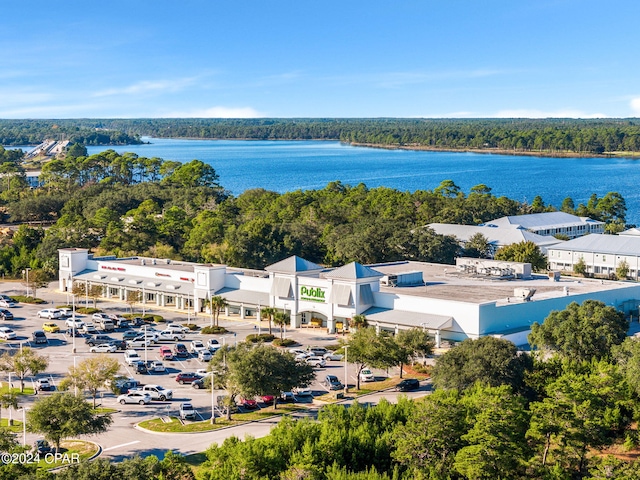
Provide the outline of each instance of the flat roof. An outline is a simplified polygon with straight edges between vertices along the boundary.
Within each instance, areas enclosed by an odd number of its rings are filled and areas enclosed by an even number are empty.
[[[561,277],[559,282],[549,280],[548,276],[541,274],[534,274],[532,279],[526,280],[520,279],[500,280],[487,276],[470,276],[458,271],[455,265],[446,265],[409,261],[373,265],[371,266],[385,275],[402,273],[408,270],[422,271],[425,286],[402,286],[390,287],[380,286],[380,292],[474,303],[496,302],[500,304],[517,301],[514,292],[514,288],[529,288],[537,290],[531,299],[533,300],[566,296],[565,287],[569,290],[569,295],[603,291],[628,287],[628,283],[568,277]],[[504,262],[506,266],[511,262]]]

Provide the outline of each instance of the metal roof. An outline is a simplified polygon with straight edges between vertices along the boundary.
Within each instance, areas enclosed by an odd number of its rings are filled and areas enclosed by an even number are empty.
[[[386,309],[378,307],[372,307],[362,313],[366,316],[369,325],[379,324],[386,327],[398,325],[400,327],[420,327],[432,330],[439,330],[453,327],[453,317],[447,316],[398,310]]]
[[[572,251],[618,255],[640,256],[640,237],[629,235],[622,236],[616,235],[594,234],[590,234],[550,247],[549,250]]]

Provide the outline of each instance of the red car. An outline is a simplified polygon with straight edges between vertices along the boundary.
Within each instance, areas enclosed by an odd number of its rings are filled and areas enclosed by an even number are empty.
[[[176,381],[180,384],[190,383],[194,382],[194,381],[202,378],[201,376],[195,373],[189,372],[187,373],[181,373],[176,376]]]
[[[264,395],[263,397],[262,395],[262,400],[265,404],[269,405],[273,405],[274,400],[274,396],[270,395]]]
[[[240,406],[246,409],[253,410],[253,409],[257,409],[258,407],[257,401],[253,399],[249,399],[241,398],[239,400]]]

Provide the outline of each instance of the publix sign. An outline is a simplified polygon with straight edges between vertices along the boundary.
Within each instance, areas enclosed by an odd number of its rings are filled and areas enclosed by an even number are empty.
[[[299,298],[300,300],[316,302],[325,303],[325,289],[318,287],[300,286],[300,293]]]

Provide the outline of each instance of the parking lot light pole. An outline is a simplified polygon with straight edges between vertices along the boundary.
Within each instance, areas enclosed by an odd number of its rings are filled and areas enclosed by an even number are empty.
[[[211,424],[215,424],[215,373],[211,372],[211,407],[212,413],[211,420]]]
[[[72,294],[72,347],[72,353],[76,353],[75,333],[76,327],[75,305],[75,294]]]
[[[26,446],[26,410],[29,410],[29,408],[25,407],[21,408],[21,409],[23,413],[23,446]]]
[[[144,328],[144,345],[145,363],[145,367],[147,364],[147,359],[148,361],[147,354],[147,328],[146,323],[143,328]]]
[[[345,376],[344,393],[347,394],[348,392],[348,364],[347,357],[348,345],[345,345],[344,348],[345,352],[344,361]]]

